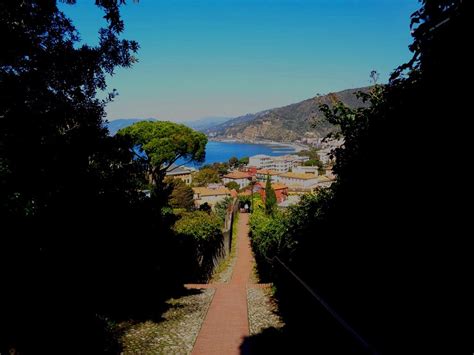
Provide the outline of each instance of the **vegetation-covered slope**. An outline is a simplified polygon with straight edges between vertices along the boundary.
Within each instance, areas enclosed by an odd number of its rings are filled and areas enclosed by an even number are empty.
[[[351,89],[312,98],[301,102],[278,108],[272,109],[254,114],[248,114],[231,120],[206,131],[211,137],[222,138],[229,138],[247,140],[265,139],[277,141],[293,141],[305,136],[312,137],[324,137],[335,128],[334,126],[325,119],[319,108],[319,104],[325,104],[332,105],[337,99],[352,108],[363,106],[362,102],[356,98],[355,92],[360,91],[367,91],[367,87],[358,89]],[[316,125],[312,129],[312,124]]]

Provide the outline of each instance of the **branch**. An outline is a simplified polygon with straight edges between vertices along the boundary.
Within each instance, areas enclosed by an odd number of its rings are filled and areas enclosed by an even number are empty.
[[[184,155],[179,154],[181,155],[177,155],[163,170],[168,171],[168,170],[167,169],[172,165],[180,158]],[[170,170],[169,171],[172,171],[177,168],[192,161],[192,157],[190,160],[180,165],[179,165],[174,168]]]
[[[169,166],[165,169],[169,172],[170,172],[186,164],[191,162],[194,159],[190,158],[187,162],[185,162],[182,164],[176,166],[172,169],[171,170],[167,170],[167,168],[172,164],[168,165]]]

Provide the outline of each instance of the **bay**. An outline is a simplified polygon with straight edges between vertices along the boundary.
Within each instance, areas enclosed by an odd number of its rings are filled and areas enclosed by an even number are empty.
[[[273,156],[278,156],[295,153],[295,149],[290,146],[269,143],[259,144],[236,142],[209,141],[206,146],[206,156],[204,164],[211,164],[217,162],[227,162],[232,157],[242,158],[259,154],[263,154]],[[189,166],[193,164],[185,164]],[[193,166],[199,166],[200,164]]]

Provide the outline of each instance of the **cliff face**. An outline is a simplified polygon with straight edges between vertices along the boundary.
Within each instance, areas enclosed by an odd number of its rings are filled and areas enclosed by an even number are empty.
[[[206,133],[212,137],[251,140],[265,139],[277,141],[293,141],[305,137],[323,138],[336,128],[326,120],[319,109],[319,104],[325,104],[332,105],[336,100],[340,100],[349,107],[359,107],[365,105],[355,97],[355,92],[360,91],[367,91],[369,88],[360,88],[358,89],[351,89],[312,98],[301,102],[278,108],[272,109],[254,114],[250,114],[232,119],[220,125],[208,129]]]

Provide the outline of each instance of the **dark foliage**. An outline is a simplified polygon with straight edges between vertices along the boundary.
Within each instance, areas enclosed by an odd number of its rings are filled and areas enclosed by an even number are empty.
[[[165,182],[168,186],[166,190],[170,188],[171,192],[169,196],[169,203],[172,208],[184,209],[190,212],[194,207],[194,200],[193,198],[194,194],[192,188],[180,179],[176,178],[166,178]]]
[[[223,247],[222,228],[223,224],[220,218],[209,210],[202,209],[202,210],[189,213],[183,213],[173,227],[181,244],[180,251],[183,255],[179,256],[182,261],[181,269],[186,271],[185,276],[185,281],[190,282],[207,282],[211,276],[214,266],[214,260],[223,252]]]
[[[179,263],[173,251],[179,246],[169,233],[173,217],[162,214],[160,205],[139,192],[143,183],[143,168],[131,155],[131,143],[125,137],[109,137],[103,126],[104,108],[108,101],[96,99],[97,90],[106,90],[105,78],[117,67],[128,67],[135,61],[133,54],[138,48],[136,42],[118,39],[124,27],[118,12],[121,1],[95,1],[104,11],[108,26],[100,30],[100,43],[94,47],[79,43],[77,30],[52,0],[2,1],[0,5],[0,32],[3,40],[0,55],[0,213],[2,220],[0,247],[0,278],[2,282],[2,302],[0,306],[0,354],[15,349],[23,354],[88,353],[117,352],[107,333],[113,320],[154,315],[146,305],[165,297],[179,281],[174,266]]]
[[[353,110],[341,105],[320,107],[331,123],[340,125],[345,141],[344,146],[335,151],[337,180],[326,199],[312,201],[303,215],[304,222],[288,228],[298,246],[280,257],[316,291],[381,354],[470,353],[474,350],[473,338],[470,281],[473,277],[466,233],[469,220],[466,207],[472,189],[466,181],[469,131],[466,127],[470,111],[467,91],[463,89],[464,75],[470,71],[468,38],[468,24],[472,17],[472,4],[466,1],[422,0],[422,8],[412,16],[414,41],[410,48],[414,53],[413,60],[395,70],[389,84],[362,95],[371,107]],[[308,341],[316,349],[324,349],[324,353],[348,353],[347,346],[355,351],[371,352],[358,344],[341,326],[331,326],[321,307],[288,272],[277,263],[273,268],[282,307],[294,343]],[[450,162],[454,169],[455,183],[444,183],[446,175],[436,169],[440,161]],[[319,319],[313,327],[307,327],[307,319]]]

